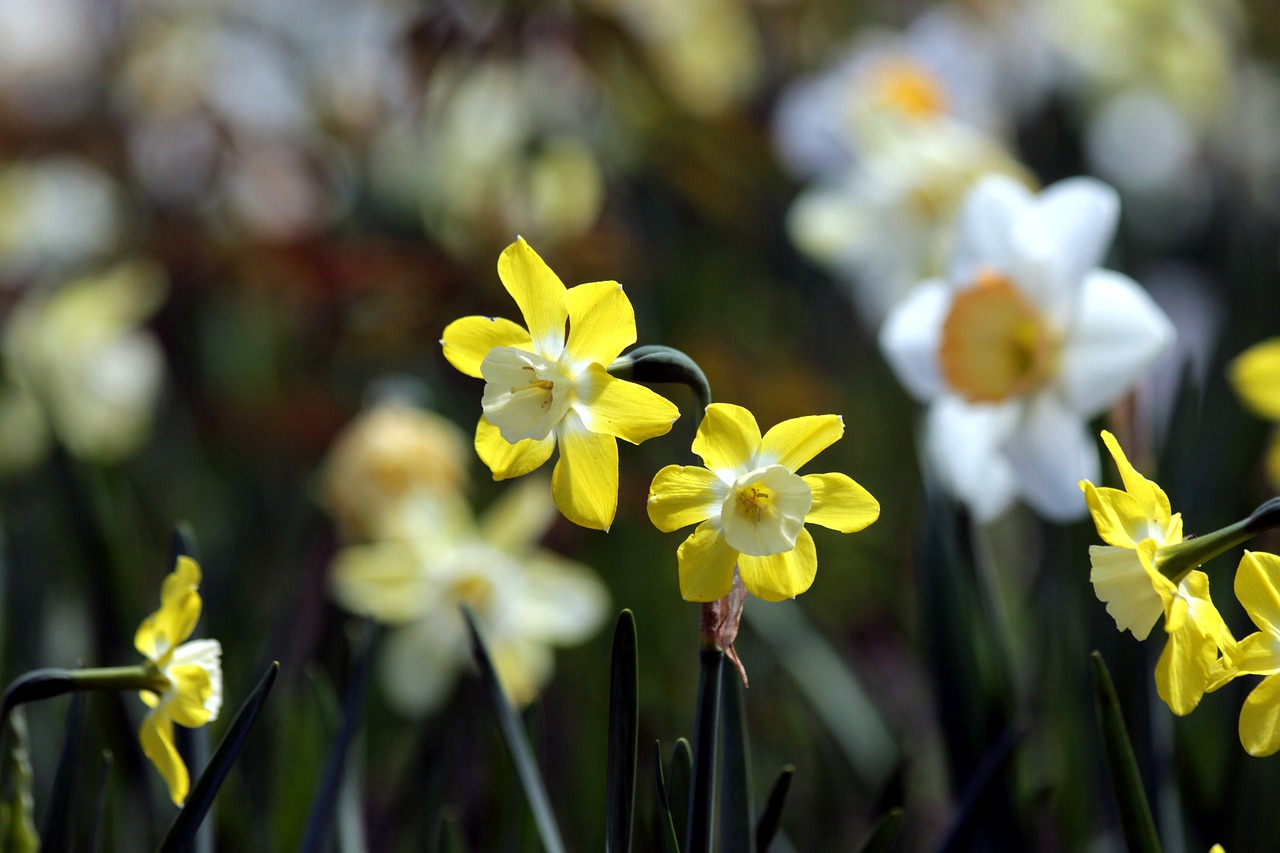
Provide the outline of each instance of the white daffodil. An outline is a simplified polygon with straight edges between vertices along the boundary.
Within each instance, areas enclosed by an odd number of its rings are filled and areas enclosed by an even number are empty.
[[[907,390],[929,406],[924,436],[926,454],[944,487],[969,506],[979,520],[992,520],[1020,497],[1049,520],[1067,520],[1083,516],[1087,509],[1076,484],[1099,479],[1098,451],[1085,423],[1124,395],[1173,342],[1173,325],[1139,285],[1125,275],[1097,268],[1112,238],[1119,208],[1115,191],[1095,179],[1077,178],[1057,183],[1036,196],[1008,177],[992,176],[975,185],[961,209],[956,244],[946,278],[924,282],[890,314],[881,332],[881,348]]]
[[[440,705],[471,656],[460,604],[470,607],[484,634],[500,680],[512,702],[526,705],[549,679],[554,668],[553,647],[582,642],[598,629],[606,613],[608,593],[588,568],[534,545],[557,514],[546,483],[531,479],[515,485],[477,521],[472,520],[469,507],[454,494],[422,490],[403,499],[386,520],[383,540],[341,549],[335,558],[330,582],[332,594],[342,607],[389,625],[380,667],[388,702],[406,716],[422,716]]]

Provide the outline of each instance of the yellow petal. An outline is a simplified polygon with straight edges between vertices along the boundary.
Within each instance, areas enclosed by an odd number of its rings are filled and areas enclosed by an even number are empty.
[[[521,238],[504,250],[499,259],[498,272],[502,282],[519,307],[535,347],[539,353],[554,359],[563,351],[565,328],[568,314],[565,302],[566,287],[556,275],[527,243]]]
[[[1234,360],[1228,368],[1228,377],[1236,392],[1250,409],[1260,416],[1274,420],[1280,420],[1280,338],[1273,338],[1252,346]]]
[[[1270,553],[1246,551],[1241,560],[1235,577],[1234,588],[1237,597],[1257,627],[1273,638],[1280,639],[1280,558]]]
[[[768,556],[757,556],[741,555],[738,560],[739,571],[746,589],[755,596],[768,601],[779,601],[795,597],[808,589],[816,576],[817,563],[816,550],[811,535],[802,527],[793,550]]]
[[[760,465],[775,462],[794,472],[843,435],[844,429],[842,418],[836,415],[819,415],[790,419],[777,424],[765,433],[761,445]]]
[[[1116,464],[1127,492],[1137,501],[1143,516],[1156,524],[1164,525],[1169,523],[1171,516],[1171,506],[1166,494],[1156,483],[1147,479],[1137,472],[1129,462],[1118,442],[1110,432],[1103,430],[1101,435]]]
[[[754,416],[745,408],[731,404],[713,403],[707,407],[691,448],[703,461],[707,468],[717,472],[733,472],[733,478],[750,470],[761,443],[760,431]]]
[[[528,350],[532,347],[530,335],[525,329],[510,320],[478,316],[467,316],[450,323],[445,329],[440,342],[445,357],[456,369],[469,376],[482,379],[480,364],[492,349],[506,347]]]
[[[160,609],[145,619],[135,634],[135,648],[146,657],[158,662],[181,643],[190,635],[199,619],[202,605],[200,596],[197,591],[201,575],[198,564],[190,557],[180,556],[177,560],[175,568],[164,580],[162,585]]]
[[[213,690],[213,684],[209,673],[201,666],[191,664],[170,667],[168,673],[175,692],[164,709],[175,722],[188,727],[199,727],[212,719],[212,714],[205,704]]]
[[[1185,614],[1181,619],[1166,618],[1166,629],[1169,633],[1168,641],[1157,664],[1155,674],[1158,693],[1174,713],[1180,716],[1188,714],[1197,706],[1209,683],[1209,673],[1217,657],[1218,625],[1222,620],[1209,597],[1208,577],[1203,572],[1193,571],[1180,583],[1178,602],[1186,601]]]
[[[173,804],[181,806],[185,800],[189,789],[189,778],[187,769],[174,744],[172,722],[163,712],[153,711],[146,716],[139,731],[139,738],[144,753],[157,769],[166,782]]]
[[[668,465],[656,474],[650,488],[648,500],[648,515],[653,524],[662,532],[671,532],[687,525],[700,523],[718,512],[727,494],[727,486],[711,471],[703,467]]]
[[[681,595],[685,600],[701,602],[717,601],[729,593],[733,585],[733,569],[739,554],[727,544],[716,522],[708,521],[701,524],[680,546],[677,552]]]
[[[385,624],[400,624],[421,618],[435,598],[437,581],[426,571],[414,548],[404,541],[383,541],[340,548],[334,557],[329,574],[330,591],[337,603],[348,611],[373,618]]]
[[[555,448],[554,432],[542,440],[524,439],[514,444],[505,440],[498,429],[482,416],[478,424],[475,439],[475,446],[478,456],[491,470],[495,480],[502,480],[521,476],[535,470],[548,460]]]
[[[1146,518],[1136,498],[1127,492],[1105,487],[1099,488],[1086,480],[1079,483],[1084,493],[1086,502],[1099,536],[1110,545],[1131,549],[1136,547],[1144,536],[1134,537],[1144,530]]]
[[[844,533],[856,532],[867,527],[879,517],[880,507],[875,498],[854,480],[840,473],[806,475],[802,478],[811,490],[813,498],[812,508],[805,518],[805,523],[814,523]]]
[[[1280,652],[1273,637],[1263,632],[1255,632],[1236,643],[1231,649],[1226,665],[1231,678],[1243,675],[1268,675],[1280,673]]]
[[[575,411],[570,410],[558,430],[560,455],[553,472],[552,491],[556,505],[569,520],[583,527],[607,531],[615,516],[618,494],[618,461],[616,440],[612,436],[589,431]]]
[[[587,427],[594,432],[611,435],[634,444],[668,433],[679,414],[678,408],[665,398],[645,386],[619,379],[608,374],[603,366],[592,364],[574,387],[578,400],[574,405]]]
[[[633,307],[618,282],[606,281],[579,285],[569,289],[565,297],[569,318],[569,329],[566,350],[575,362],[591,362],[606,366],[612,363],[625,348],[636,342],[637,335]]]
[[[1273,675],[1264,679],[1251,692],[1242,705],[1239,723],[1239,734],[1242,745],[1248,753],[1256,757],[1265,757],[1280,751],[1280,675]]]

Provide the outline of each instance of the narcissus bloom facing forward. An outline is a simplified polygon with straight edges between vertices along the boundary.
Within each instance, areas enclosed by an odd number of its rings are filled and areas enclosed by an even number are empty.
[[[1075,487],[1079,480],[1097,478],[1100,460],[1085,423],[1124,395],[1171,344],[1175,332],[1167,317],[1135,282],[1123,275],[1097,268],[1109,245],[1119,209],[1115,191],[1098,181],[1082,178],[1059,182],[1036,196],[1008,177],[990,176],[975,184],[962,205],[955,248],[946,277],[921,283],[889,316],[881,331],[880,345],[908,391],[929,405],[926,424],[926,452],[943,485],[984,521],[994,519],[1019,497],[1048,519],[1064,522],[1081,516],[1085,508]]]
[[[1239,721],[1239,734],[1242,745],[1252,755],[1261,757],[1280,752],[1280,557],[1267,553],[1245,551],[1235,577],[1235,592],[1243,607],[1260,630],[1242,639],[1224,658],[1223,676],[1215,680],[1214,688],[1239,675],[1261,675],[1266,676],[1252,691],[1243,704]]]
[[[528,329],[505,319],[469,316],[448,325],[441,341],[446,359],[464,374],[484,379],[483,412],[475,437],[476,451],[498,480],[527,474],[545,463],[558,443],[560,454],[552,475],[554,501],[567,518],[581,526],[608,530],[616,511],[618,484],[617,437],[634,444],[667,433],[678,416],[676,406],[648,388],[610,376],[605,369],[637,338],[633,308],[619,284],[612,281],[589,283],[569,289],[522,238],[502,252],[498,266],[499,277],[520,308]]]
[[[1108,545],[1090,545],[1091,579],[1097,598],[1106,604],[1120,631],[1129,630],[1138,640],[1144,640],[1163,611],[1165,600],[1176,592],[1175,584],[1156,570],[1155,565],[1159,548],[1183,541],[1181,514],[1172,513],[1168,497],[1158,484],[1145,478],[1135,470],[1112,434],[1104,430],[1101,435],[1120,472],[1124,490],[1096,486],[1086,480],[1079,483],[1100,536]]]
[[[678,549],[680,588],[685,600],[715,601],[730,593],[736,567],[748,592],[774,602],[793,597],[808,589],[816,575],[817,559],[813,539],[804,526],[809,521],[844,533],[861,530],[879,518],[879,504],[868,492],[842,473],[798,475],[797,470],[844,434],[843,419],[835,415],[802,417],[781,422],[762,436],[755,418],[746,408],[725,404],[709,405],[692,447],[707,467],[669,465],[657,473],[651,486],[648,502],[649,519],[662,531],[669,532],[691,524],[699,525]]]
[[[151,708],[140,727],[140,739],[143,750],[165,779],[173,803],[182,805],[190,788],[188,771],[174,744],[173,722],[189,727],[198,727],[217,718],[222,702],[221,648],[218,641],[209,639],[186,642],[200,618],[202,603],[198,590],[201,575],[199,565],[187,556],[178,557],[174,571],[163,581],[160,609],[143,621],[135,634],[135,646],[168,682],[168,687],[159,694],[144,690],[139,696]]]

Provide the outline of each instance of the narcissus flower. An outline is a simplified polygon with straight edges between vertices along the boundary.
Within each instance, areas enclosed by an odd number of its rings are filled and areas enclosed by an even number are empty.
[[[1126,276],[1097,268],[1111,239],[1119,208],[1113,189],[1084,177],[1057,183],[1037,196],[1007,177],[991,176],[979,182],[966,197],[959,219],[957,242],[946,278],[921,283],[889,316],[881,332],[880,345],[908,391],[928,405],[925,440],[927,456],[943,485],[984,521],[996,518],[1019,496],[1049,520],[1066,521],[1086,511],[1075,484],[1097,478],[1100,460],[1085,423],[1125,394],[1174,340],[1173,325],[1140,286]]]
[[[637,338],[633,308],[619,284],[610,280],[568,288],[522,238],[507,248],[499,258],[498,275],[524,315],[528,330],[509,320],[472,316],[450,323],[441,339],[446,359],[464,374],[484,379],[483,411],[474,440],[477,452],[498,480],[524,475],[544,464],[558,444],[560,452],[553,474],[552,489],[556,506],[573,522],[586,527],[608,530],[616,511],[618,484],[617,437],[635,444],[668,432],[678,415],[675,405],[649,389],[611,376],[605,370]]]
[[[1234,389],[1248,407],[1258,415],[1273,421],[1280,421],[1280,338],[1273,338],[1252,346],[1234,360],[1229,367],[1228,375]],[[1280,436],[1273,436],[1265,461],[1269,478],[1273,484],[1280,485]]]
[[[217,640],[207,639],[184,642],[191,635],[201,614],[202,602],[198,590],[201,574],[198,564],[187,556],[178,557],[174,571],[163,581],[160,609],[144,620],[135,634],[135,647],[169,684],[162,692],[142,691],[139,696],[150,709],[141,726],[140,739],[143,750],[165,779],[173,803],[182,805],[190,788],[188,771],[174,744],[173,723],[196,728],[216,719],[222,703],[221,647]]]
[[[1091,579],[1097,598],[1106,604],[1120,631],[1129,630],[1138,640],[1144,640],[1164,609],[1164,599],[1175,592],[1174,582],[1157,572],[1155,565],[1159,548],[1182,541],[1182,520],[1179,513],[1172,513],[1168,497],[1158,484],[1145,478],[1135,470],[1112,434],[1104,430],[1101,435],[1120,472],[1124,490],[1096,486],[1086,480],[1079,484],[1100,536],[1108,545],[1090,545]]]
[[[1261,675],[1266,676],[1252,691],[1243,704],[1239,721],[1239,734],[1242,745],[1252,755],[1261,757],[1280,752],[1280,557],[1267,553],[1245,551],[1235,577],[1235,593],[1259,631],[1244,638],[1226,653],[1222,676],[1215,681],[1214,688],[1239,675]]]
[[[850,477],[840,473],[799,475],[798,469],[843,435],[843,420],[834,414],[790,419],[775,426],[762,436],[754,416],[742,406],[710,404],[692,445],[707,467],[669,465],[657,473],[651,486],[648,504],[649,519],[662,531],[670,532],[694,523],[699,525],[678,549],[680,588],[685,600],[711,602],[726,596],[734,584],[735,566],[747,591],[765,600],[778,601],[796,596],[809,588],[817,571],[816,549],[805,524],[811,522],[845,533],[861,530],[879,518],[879,503]]]

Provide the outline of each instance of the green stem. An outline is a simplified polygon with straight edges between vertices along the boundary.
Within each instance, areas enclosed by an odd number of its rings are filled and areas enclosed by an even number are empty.
[[[687,385],[694,394],[696,406],[693,416],[695,428],[700,422],[707,406],[712,402],[710,387],[705,374],[695,361],[686,354],[673,348],[659,345],[648,345],[635,348],[617,359],[608,367],[608,372],[622,379],[644,383],[674,383]]]
[[[1177,585],[1190,571],[1199,567],[1209,560],[1245,542],[1264,531],[1280,527],[1280,496],[1264,502],[1248,517],[1236,523],[1212,532],[1188,539],[1176,544],[1163,547],[1159,551],[1158,570]]]

